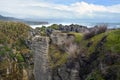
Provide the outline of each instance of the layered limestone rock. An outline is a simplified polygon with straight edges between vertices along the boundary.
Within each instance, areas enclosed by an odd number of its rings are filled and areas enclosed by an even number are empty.
[[[54,33],[50,35],[50,37],[53,45],[54,44],[59,45],[63,45],[65,40],[67,39],[67,34],[65,33],[61,33],[61,31],[57,31],[57,30],[53,32]]]
[[[35,79],[36,80],[50,80],[50,74],[49,70],[48,66],[49,68],[48,60],[48,56],[49,42],[49,38],[47,37],[35,36],[32,40],[32,48],[34,55],[34,73],[35,77],[34,75]]]

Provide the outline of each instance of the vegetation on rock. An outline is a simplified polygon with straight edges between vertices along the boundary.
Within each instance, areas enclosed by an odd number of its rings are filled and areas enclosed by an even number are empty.
[[[30,52],[29,48],[28,47],[25,42],[27,39],[29,35],[29,31],[32,29],[30,27],[22,23],[18,22],[8,22],[0,21],[0,67],[1,65],[0,70],[0,72],[1,76],[0,74],[1,79],[6,80],[11,80],[15,79],[22,80],[24,74],[23,73],[23,69],[25,68],[26,62],[25,54],[29,54]]]
[[[71,75],[72,74],[72,70],[76,70],[76,72],[74,72],[75,77],[76,75],[76,80],[80,80],[78,79],[85,80],[119,80],[120,77],[118,76],[119,74],[119,70],[120,62],[119,64],[120,58],[119,52],[120,54],[120,37],[119,35],[120,31],[119,29],[115,30],[110,30],[106,31],[106,26],[101,26],[99,27],[95,27],[96,31],[92,34],[95,34],[91,37],[88,37],[92,35],[91,34],[87,34],[87,36],[81,33],[77,33],[73,32],[66,33],[68,38],[63,40],[64,44],[55,46],[53,47],[53,44],[49,44],[52,45],[51,49],[49,53],[50,54],[52,54],[48,56],[51,58],[50,62],[55,62],[51,64],[54,65],[53,69],[58,70],[65,68],[66,69],[66,70],[71,69],[68,71]],[[64,61],[60,63],[58,67],[57,64],[60,62],[58,61]],[[66,65],[67,67],[67,69],[66,68],[66,67],[63,67],[63,65]],[[51,52],[55,50],[56,50],[55,53]],[[64,70],[65,75],[69,75],[65,72]],[[61,74],[57,75],[60,76],[64,76]],[[112,69],[115,67],[116,67],[116,70]],[[55,38],[61,38],[59,36]],[[64,57],[66,53],[67,57]],[[69,78],[71,77],[69,76],[68,76]],[[84,38],[87,37],[89,38]]]
[[[47,29],[44,25],[40,28],[33,29],[26,25],[22,23],[18,22],[6,22],[0,21],[0,78],[4,80],[33,80],[33,75],[31,78],[27,77],[31,74],[29,71],[30,69],[32,73],[34,63],[32,63],[33,59],[33,54],[32,54],[30,45],[32,44],[29,39],[36,41],[38,41],[33,39],[37,39],[40,41],[41,45],[37,45],[38,49],[39,48],[37,52],[41,54],[43,49],[44,51],[48,52],[47,57],[43,54],[44,55],[39,55],[40,58],[47,58],[48,56],[48,59],[41,60],[41,62],[43,61],[42,67],[40,68],[46,68],[46,65],[44,64],[44,60],[49,60],[49,66],[47,66],[47,69],[50,69],[51,73],[52,80],[104,80],[120,80],[120,34],[120,29],[112,30],[107,30],[105,25],[101,26],[97,26],[89,29],[84,26],[76,25],[72,25],[74,24],[67,26],[66,24],[65,26],[54,24],[50,26]],[[38,36],[44,36],[44,39],[40,38],[40,40],[39,40]],[[45,69],[40,69],[41,71],[45,71]],[[30,32],[31,30],[32,37],[30,36]],[[34,42],[34,45],[36,45],[36,42]],[[47,40],[46,42],[46,37],[48,37]],[[46,51],[48,49],[49,47],[49,51]]]

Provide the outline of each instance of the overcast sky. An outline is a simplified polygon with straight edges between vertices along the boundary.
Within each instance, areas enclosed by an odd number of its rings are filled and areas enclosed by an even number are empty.
[[[31,18],[48,19],[94,19],[99,20],[99,19],[103,20],[108,19],[106,20],[120,21],[120,0],[0,0],[0,14],[7,16],[11,16],[21,18]]]

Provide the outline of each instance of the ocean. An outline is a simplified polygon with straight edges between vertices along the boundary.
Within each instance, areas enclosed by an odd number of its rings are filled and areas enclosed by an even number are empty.
[[[53,24],[60,24],[65,25],[76,24],[86,26],[89,28],[93,27],[97,25],[107,25],[108,28],[120,28],[120,23],[51,23],[47,24],[37,25],[29,25],[33,28],[45,26],[47,27]]]

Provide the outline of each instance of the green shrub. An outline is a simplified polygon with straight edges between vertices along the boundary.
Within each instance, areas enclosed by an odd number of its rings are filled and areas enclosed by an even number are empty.
[[[50,26],[48,27],[56,30],[60,29],[59,28],[59,25],[55,24],[53,24]]]
[[[16,57],[19,63],[20,62],[24,62],[24,58],[23,57],[20,53],[17,53]]]

